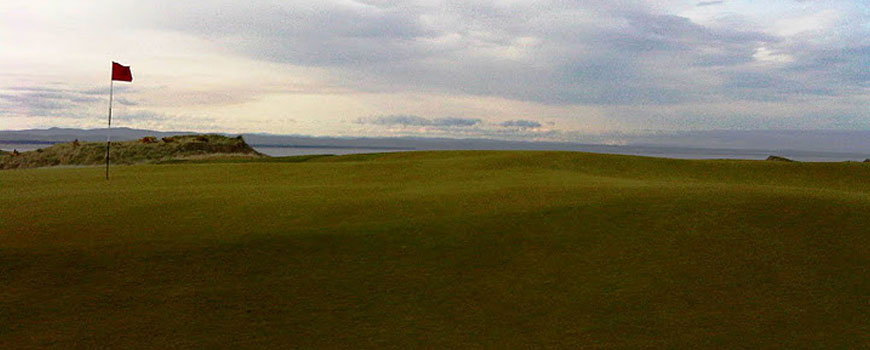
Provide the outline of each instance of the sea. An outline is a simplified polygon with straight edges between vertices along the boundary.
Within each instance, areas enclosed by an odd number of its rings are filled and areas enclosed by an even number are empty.
[[[737,159],[762,160],[772,155],[784,157],[798,161],[813,162],[828,162],[861,161],[870,158],[870,153],[852,153],[787,150],[758,150],[690,148],[659,146],[616,146],[594,145],[573,145],[548,149],[537,147],[533,142],[526,147],[474,148],[474,150],[542,150],[573,151],[630,155],[683,159]],[[329,154],[333,155],[438,150],[456,150],[460,148],[428,148],[424,149],[402,148],[354,147],[326,146],[322,147],[314,146],[280,146],[272,145],[264,146],[252,145],[256,150],[267,155],[276,157]],[[49,144],[15,143],[0,143],[0,150],[10,151],[15,150],[21,152],[34,150],[51,146]]]

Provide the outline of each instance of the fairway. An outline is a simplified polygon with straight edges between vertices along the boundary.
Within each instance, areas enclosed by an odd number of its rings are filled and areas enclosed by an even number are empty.
[[[0,349],[149,348],[495,348],[861,348],[868,343],[870,196],[870,164],[665,159],[567,152],[502,152],[458,151],[399,153],[124,166],[113,167],[109,183],[101,167],[51,168],[0,171]]]

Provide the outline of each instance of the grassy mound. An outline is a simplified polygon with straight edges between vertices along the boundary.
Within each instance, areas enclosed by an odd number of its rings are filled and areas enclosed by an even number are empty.
[[[768,161],[772,161],[789,162],[793,162],[794,160],[784,157],[772,155],[765,159]]]
[[[163,162],[171,160],[190,158],[206,158],[234,156],[257,157],[263,156],[248,145],[241,136],[233,138],[219,135],[187,135],[158,139],[154,137],[146,137],[136,141],[112,142],[110,155],[112,164],[132,164],[156,162]],[[0,154],[0,169],[29,168],[64,165],[96,165],[105,163],[106,144],[97,142],[76,142],[58,144],[45,148],[14,155],[10,153]]]
[[[295,158],[291,161],[154,164],[119,167],[108,183],[98,167],[29,169],[0,174],[0,349],[49,348],[182,348],[471,349],[584,348],[625,349],[845,349],[866,347],[870,256],[870,167],[859,163],[819,163],[722,160],[682,160],[561,152],[414,152],[343,156]]]

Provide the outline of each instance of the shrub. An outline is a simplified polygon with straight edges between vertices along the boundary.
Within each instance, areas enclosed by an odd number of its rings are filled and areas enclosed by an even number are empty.
[[[765,160],[772,161],[791,162],[793,162],[793,160],[789,159],[784,157],[771,155]]]

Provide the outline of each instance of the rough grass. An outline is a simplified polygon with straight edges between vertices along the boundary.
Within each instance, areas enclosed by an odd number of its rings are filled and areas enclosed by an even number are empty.
[[[314,158],[298,162],[196,163],[118,167],[107,184],[99,168],[39,169],[0,172],[0,348],[557,348],[862,348],[868,343],[868,236],[870,221],[870,166],[859,163],[812,163],[676,160],[560,152],[413,152]]]
[[[219,135],[186,135],[159,139],[152,137],[147,137],[137,141],[113,142],[110,149],[110,157],[113,164],[132,164],[162,162],[187,158],[245,157],[250,158],[263,156],[252,148],[240,137],[232,138]],[[0,169],[28,168],[69,165],[75,166],[105,164],[106,144],[98,142],[74,142],[70,143],[58,144],[46,148],[22,153],[18,155],[6,154],[0,154]]]

